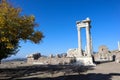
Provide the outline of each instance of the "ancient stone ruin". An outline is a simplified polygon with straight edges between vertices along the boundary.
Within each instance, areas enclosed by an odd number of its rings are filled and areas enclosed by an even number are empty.
[[[112,61],[113,59],[112,60],[112,55],[108,49],[105,45],[103,45],[99,47],[99,50],[97,54],[94,54],[94,60],[97,61]]]
[[[67,52],[67,56],[61,57],[58,55],[56,57],[52,57],[52,54],[51,57],[47,57],[47,58],[40,57],[40,55],[36,54],[35,54],[28,56],[28,63],[34,63],[35,65],[35,63],[39,64],[37,63],[42,64],[70,64],[72,62],[76,61],[75,64],[82,65],[94,65],[92,59],[92,54],[91,56],[92,52],[92,48],[91,37],[90,28],[91,28],[90,24],[91,20],[88,18],[85,19],[87,20],[77,21],[76,26],[77,24],[78,36],[78,47],[79,48],[70,50]],[[87,41],[86,46],[86,51],[82,51],[81,35],[81,33],[80,35],[81,31],[80,33],[81,29],[82,28],[86,28],[86,43]]]
[[[49,65],[58,65],[59,64],[60,65],[71,64],[75,62],[75,58],[71,58],[64,56],[66,55],[61,56],[58,54],[55,56],[51,55],[48,57],[38,56],[42,54],[38,53],[33,53],[35,54],[30,54],[32,55],[27,56],[27,63],[30,64],[36,64]]]
[[[76,24],[78,32],[78,48],[74,49],[69,49],[67,53],[67,57],[75,57],[76,58],[76,62],[77,64],[90,65],[95,65],[93,63],[92,56],[93,52],[92,51],[92,45],[91,34],[90,30],[91,28],[91,24],[90,26],[91,20],[89,18],[85,18],[87,19],[81,21],[77,21]],[[81,33],[81,29],[84,28],[86,29],[86,49],[85,52],[82,48],[82,44]]]
[[[120,63],[120,45],[118,41],[118,50],[114,51],[109,51],[109,49],[104,45],[100,46],[98,52],[95,54],[93,54],[92,46],[92,42],[90,28],[91,30],[91,24],[90,26],[91,20],[89,18],[85,18],[87,19],[81,21],[77,21],[76,26],[77,26],[78,34],[78,48],[72,49],[70,49],[66,52],[68,53],[61,56],[59,54],[55,55],[57,56],[51,55],[48,57],[44,57],[40,55],[42,54],[38,53],[35,53],[28,56],[27,57],[27,63],[32,64],[36,64],[51,65],[55,65],[62,64],[60,65],[71,64],[79,65],[92,66],[90,65],[95,66],[94,62],[93,64],[93,60],[97,62],[98,61],[117,61],[115,62]],[[84,51],[82,48],[81,32],[82,27],[83,28],[87,29],[86,30],[86,44],[85,48],[86,47]]]
[[[118,50],[110,51],[107,46],[103,45],[101,47],[100,45],[98,52],[97,53],[93,55],[95,63],[96,62],[100,62],[111,61],[115,61],[116,63],[120,63],[120,52],[118,47]]]

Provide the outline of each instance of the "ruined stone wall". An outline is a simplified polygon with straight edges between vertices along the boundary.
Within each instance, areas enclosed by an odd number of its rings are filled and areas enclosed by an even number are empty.
[[[110,52],[106,46],[100,46],[99,49],[98,53],[93,55],[95,61],[117,61],[115,62],[120,63],[120,51],[117,50],[111,51]]]
[[[45,64],[49,65],[48,64],[53,65],[62,64],[60,65],[69,64],[73,62],[74,62],[75,59],[73,58],[64,57],[60,58],[52,58],[46,57],[48,58],[44,57],[40,57],[39,59],[38,57],[38,60],[31,58],[27,58],[27,63],[32,64],[42,64],[47,65]]]
[[[34,58],[30,57],[27,58],[27,63],[30,64],[32,64],[34,60]]]
[[[112,61],[113,60],[112,56],[113,58],[113,54],[111,53],[110,52],[106,46],[104,45],[103,45],[99,47],[98,51],[99,52],[93,55],[94,56],[94,60],[97,61]]]
[[[113,59],[115,62],[120,63],[120,51],[116,50],[115,51],[111,51],[112,55],[113,55]]]

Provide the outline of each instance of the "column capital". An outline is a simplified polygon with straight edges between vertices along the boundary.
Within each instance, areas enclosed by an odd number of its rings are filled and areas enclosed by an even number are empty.
[[[77,29],[79,32],[81,28],[79,27],[77,27]]]

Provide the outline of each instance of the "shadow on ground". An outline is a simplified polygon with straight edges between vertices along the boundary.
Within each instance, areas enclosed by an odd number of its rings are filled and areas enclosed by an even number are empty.
[[[54,77],[56,77],[56,79],[63,78],[63,79],[64,80],[64,77],[68,77],[66,76],[70,77],[67,75],[74,75],[72,74],[77,73],[79,76],[82,72],[86,72],[88,70],[93,70],[93,68],[89,66],[80,66],[64,65],[36,65],[32,66],[24,66],[13,68],[0,68],[0,78],[1,80],[6,79],[10,79],[8,80],[12,79],[10,80],[17,79],[21,79],[19,78],[30,80],[32,80],[41,79],[36,77],[41,77],[41,74],[42,76],[43,74],[42,79],[49,80],[50,78],[54,80],[53,76]],[[72,77],[78,77],[76,76],[78,75],[74,76]],[[50,77],[49,79],[45,77]],[[62,77],[57,77],[60,76]],[[59,74],[60,73],[62,74]]]
[[[112,77],[113,76],[120,76],[120,73],[116,73],[104,74],[100,74],[90,73],[88,74],[84,75],[86,74],[74,75],[63,76],[52,78],[36,78],[38,77],[31,78],[17,79],[20,80],[113,80]],[[116,80],[116,79],[115,78],[115,80]],[[118,80],[118,79],[117,78],[117,80]]]
[[[107,74],[97,73],[99,74],[95,73],[93,73],[83,74],[88,70],[94,70],[94,68],[89,66],[83,67],[85,66],[80,66],[64,65],[36,65],[32,66],[24,66],[13,68],[0,68],[0,80],[113,80],[113,77],[120,77],[120,73],[111,73]],[[58,75],[57,75],[58,73],[62,73]],[[42,76],[41,78],[41,75],[44,75],[44,77]],[[115,79],[115,80],[119,80],[120,78],[119,79]]]

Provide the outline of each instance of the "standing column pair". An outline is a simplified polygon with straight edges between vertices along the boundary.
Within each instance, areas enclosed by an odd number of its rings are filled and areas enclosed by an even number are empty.
[[[78,22],[77,23],[78,37],[78,50],[79,56],[82,56],[82,47],[81,34],[80,30],[81,32],[81,28],[86,28],[86,45],[87,51],[86,49],[87,53],[87,56],[91,56],[91,46],[92,48],[91,44],[91,40],[90,27],[90,19],[88,17],[85,21],[84,19],[81,23],[80,21]]]

